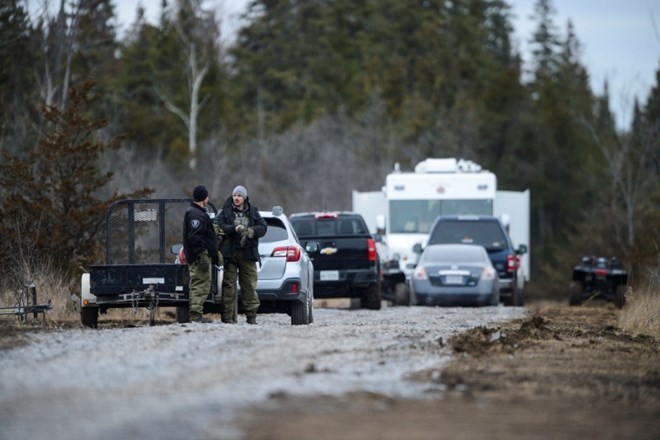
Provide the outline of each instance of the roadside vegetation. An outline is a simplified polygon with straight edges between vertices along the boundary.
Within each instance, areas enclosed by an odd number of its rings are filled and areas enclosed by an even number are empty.
[[[626,297],[627,302],[623,309],[619,320],[619,324],[622,331],[629,334],[638,335],[648,335],[660,340],[660,269],[657,267],[647,270],[648,277],[646,283],[635,289],[630,288]]]

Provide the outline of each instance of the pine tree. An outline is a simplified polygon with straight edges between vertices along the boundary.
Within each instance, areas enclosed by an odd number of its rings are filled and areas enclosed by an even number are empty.
[[[72,72],[71,83],[78,83],[90,79],[95,82],[97,93],[105,98],[94,104],[105,108],[96,109],[96,115],[109,115],[113,116],[117,113],[118,105],[115,98],[116,88],[116,79],[119,69],[119,65],[116,55],[119,46],[115,24],[115,8],[112,0],[78,0],[78,7],[73,9],[72,32],[74,42],[71,55]]]
[[[48,130],[37,150],[25,158],[7,154],[3,154],[3,162],[0,166],[0,187],[4,190],[5,196],[0,208],[0,234],[3,238],[3,247],[0,254],[0,266],[5,267],[14,264],[35,264],[51,259],[71,273],[80,266],[100,260],[100,229],[107,205],[119,198],[144,196],[152,191],[146,188],[127,194],[114,193],[104,196],[113,173],[101,174],[98,161],[105,152],[119,147],[119,139],[115,138],[107,142],[100,139],[99,131],[108,124],[105,120],[92,119],[89,115],[91,107],[97,98],[92,92],[92,83],[86,83],[78,89],[73,87],[70,92],[69,105],[63,111],[54,106],[44,106],[44,116],[49,123]]]
[[[18,0],[7,0],[0,5],[0,152],[5,151],[12,153],[16,153],[30,149],[34,140],[34,135],[31,131],[32,114],[31,107],[34,97],[35,84],[32,68],[36,61],[36,53],[32,37],[32,30],[27,12]]]

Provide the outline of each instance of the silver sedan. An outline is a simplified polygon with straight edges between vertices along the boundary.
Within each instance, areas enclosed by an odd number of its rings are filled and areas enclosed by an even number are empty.
[[[498,305],[499,301],[498,274],[492,264],[484,247],[478,245],[458,244],[438,244],[427,246],[422,253],[412,276],[411,284],[415,302],[420,305],[469,306]]]

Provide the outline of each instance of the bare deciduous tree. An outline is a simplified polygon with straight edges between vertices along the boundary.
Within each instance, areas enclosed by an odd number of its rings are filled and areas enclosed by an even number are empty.
[[[189,152],[191,157],[189,165],[191,170],[197,167],[197,126],[199,114],[208,99],[207,95],[200,98],[200,92],[203,81],[209,70],[213,57],[213,52],[218,50],[219,34],[220,25],[213,12],[202,10],[200,0],[177,0],[173,24],[182,41],[187,61],[186,74],[188,79],[187,90],[189,98],[189,107],[186,111],[175,104],[173,100],[161,90],[157,90],[158,95],[164,103],[167,109],[179,117],[185,125],[188,133]]]

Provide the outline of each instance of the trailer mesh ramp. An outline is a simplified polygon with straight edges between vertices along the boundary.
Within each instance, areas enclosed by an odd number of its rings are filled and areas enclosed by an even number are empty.
[[[171,246],[182,242],[182,225],[184,214],[190,203],[188,199],[176,199],[166,200],[124,200],[117,202],[109,209],[106,219],[106,258],[107,264],[160,264],[173,263],[175,257],[171,252]]]

